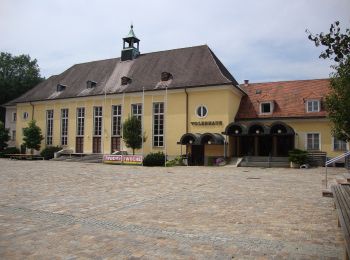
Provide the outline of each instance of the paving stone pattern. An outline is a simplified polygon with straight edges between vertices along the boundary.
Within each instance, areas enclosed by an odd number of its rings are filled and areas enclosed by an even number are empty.
[[[0,158],[0,259],[270,259],[341,259],[344,253],[344,243],[341,231],[337,226],[337,219],[332,199],[321,197],[324,169],[320,168],[307,170],[218,167],[190,167],[154,168],[63,162],[37,161],[12,161]],[[331,179],[344,170],[338,168],[329,170]]]

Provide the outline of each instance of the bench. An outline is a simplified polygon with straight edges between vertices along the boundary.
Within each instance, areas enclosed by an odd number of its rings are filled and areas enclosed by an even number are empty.
[[[331,187],[333,194],[333,196],[338,215],[338,226],[340,226],[343,232],[344,237],[345,241],[346,250],[345,251],[345,259],[349,259],[350,245],[350,185],[345,184],[347,185],[334,185]]]
[[[12,160],[27,160],[25,159],[34,160],[44,160],[44,157],[38,155],[24,154],[6,154],[6,156],[7,156]]]

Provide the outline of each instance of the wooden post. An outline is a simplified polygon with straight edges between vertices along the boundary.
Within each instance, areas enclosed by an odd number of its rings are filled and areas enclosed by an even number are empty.
[[[272,154],[273,156],[277,156],[277,136],[273,136],[273,141],[272,139],[273,146],[273,150]]]
[[[257,156],[258,156],[258,152],[259,146],[258,141],[259,141],[258,137],[259,138],[258,136],[254,136],[254,155]]]

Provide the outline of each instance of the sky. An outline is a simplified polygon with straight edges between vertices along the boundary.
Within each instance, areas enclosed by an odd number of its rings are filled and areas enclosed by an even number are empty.
[[[0,0],[0,51],[10,53],[14,55],[27,54],[37,59],[42,76],[47,77],[61,73],[75,64],[91,61],[119,57],[122,46],[122,38],[128,34],[132,22],[136,36],[140,39],[140,52],[145,53],[207,44],[240,84],[247,79],[251,82],[261,82],[285,80],[327,78],[331,72],[331,61],[319,59],[321,47],[316,48],[307,38],[306,28],[315,34],[328,31],[332,22],[339,21],[342,28],[350,28],[350,0],[240,0],[197,0],[149,0],[145,1],[133,0],[21,0]]]

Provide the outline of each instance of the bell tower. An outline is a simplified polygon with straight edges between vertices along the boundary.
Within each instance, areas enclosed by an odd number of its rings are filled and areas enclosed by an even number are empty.
[[[121,52],[121,61],[134,60],[139,54],[140,56],[139,45],[140,40],[136,37],[134,32],[133,30],[133,26],[132,24],[129,32],[127,36],[123,38],[123,48]]]

